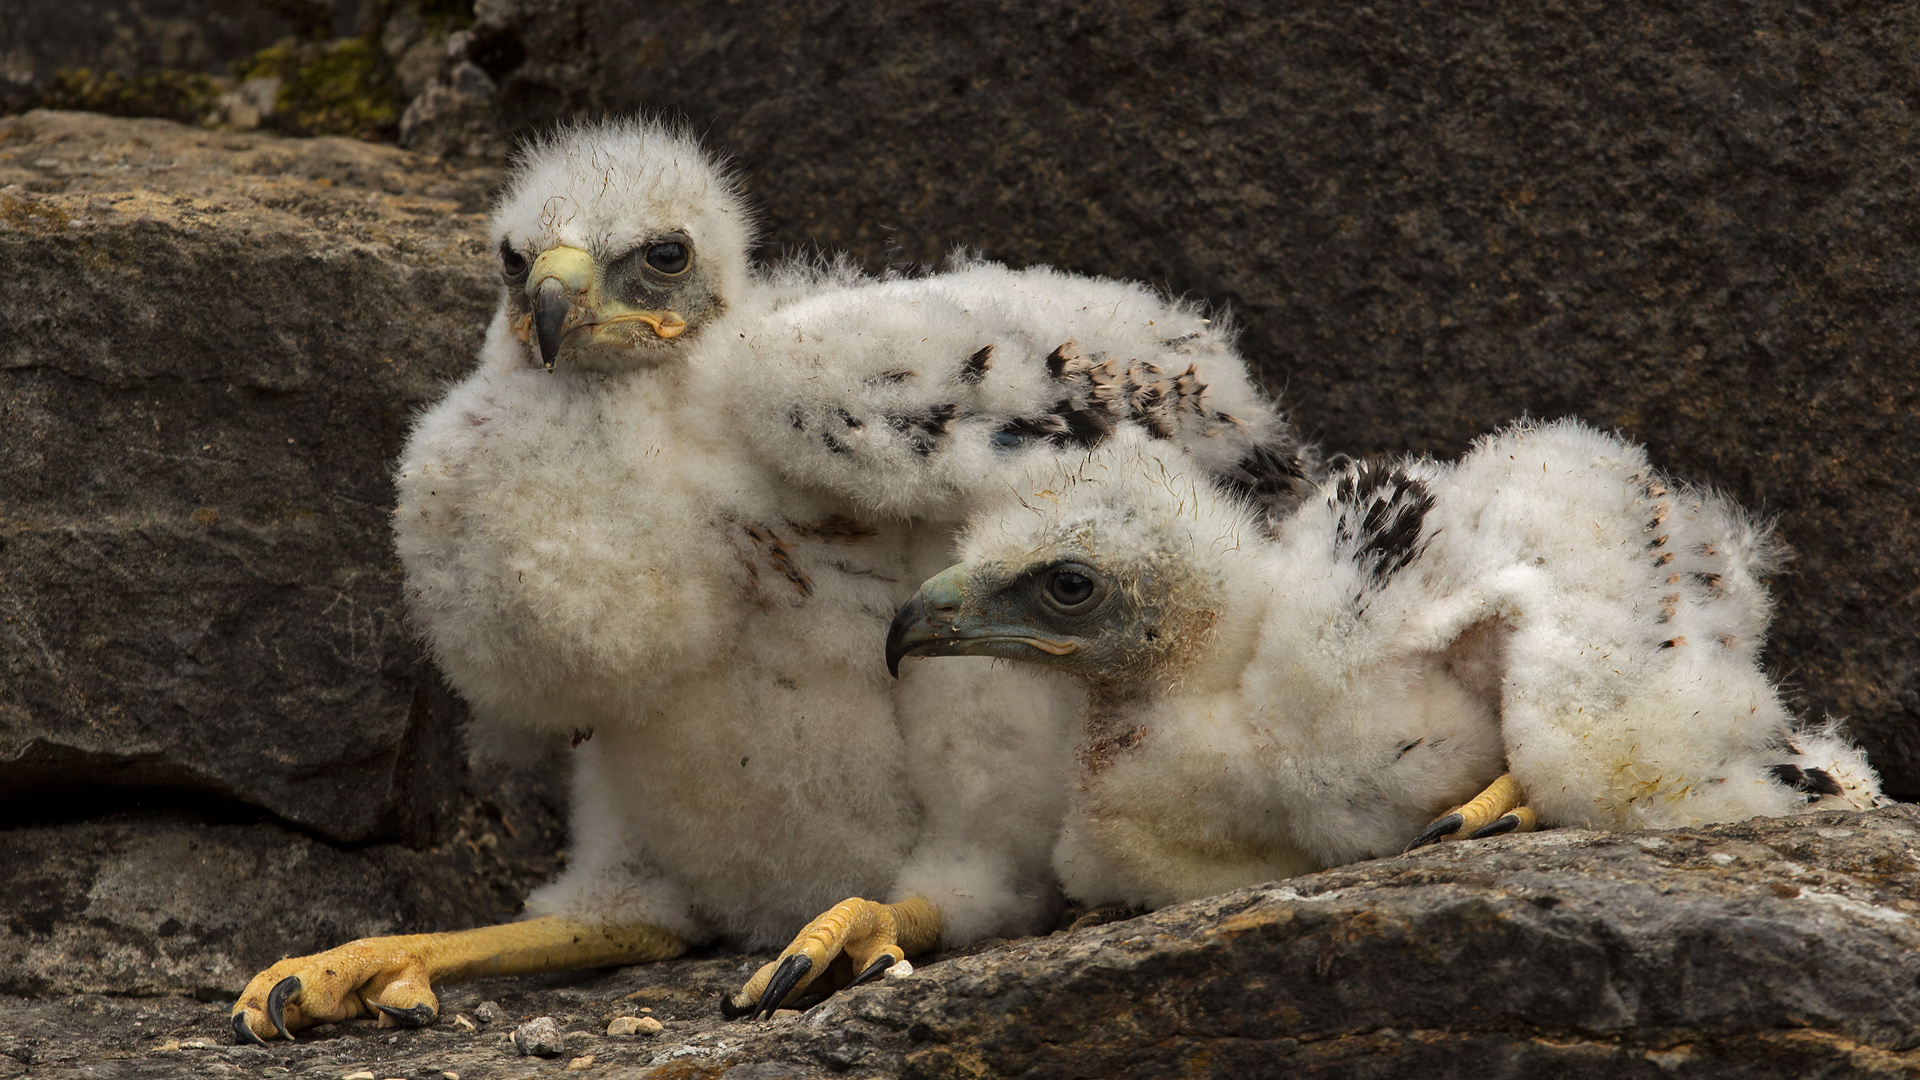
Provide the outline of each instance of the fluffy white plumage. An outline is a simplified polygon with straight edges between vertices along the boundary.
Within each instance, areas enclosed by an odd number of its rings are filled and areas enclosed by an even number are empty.
[[[990,654],[1037,661],[1082,676],[1088,686],[1072,807],[1054,857],[1068,895],[1087,902],[1154,906],[1403,849],[1424,824],[1510,771],[1543,824],[1610,828],[1671,827],[1824,807],[1875,806],[1878,782],[1863,756],[1830,727],[1797,724],[1757,664],[1769,610],[1762,578],[1775,554],[1766,529],[1721,496],[1662,478],[1637,447],[1574,422],[1517,425],[1482,441],[1457,465],[1422,459],[1340,468],[1292,513],[1270,523],[1153,444],[1128,433],[1078,463],[1037,474],[1021,499],[976,519],[964,543],[964,562],[928,582],[897,625],[892,652]]]
[[[570,866],[529,901],[529,911],[601,923],[648,923],[693,942],[719,937],[752,947],[784,942],[809,918],[845,896],[926,896],[942,912],[946,944],[1039,929],[1058,903],[1047,860],[1066,798],[1057,778],[1069,765],[1064,717],[1077,697],[1056,675],[977,661],[917,671],[895,684],[881,662],[888,620],[916,583],[951,560],[952,535],[966,515],[1039,461],[1076,454],[1110,430],[1150,425],[1224,482],[1249,482],[1246,464],[1300,463],[1282,420],[1252,386],[1225,330],[1141,287],[969,260],[933,278],[873,282],[842,272],[755,273],[747,257],[752,224],[732,186],[689,139],[639,122],[571,128],[528,150],[493,221],[508,281],[475,371],[418,422],[399,469],[395,530],[414,616],[448,678],[473,707],[480,742],[508,748],[515,733],[577,734]]]

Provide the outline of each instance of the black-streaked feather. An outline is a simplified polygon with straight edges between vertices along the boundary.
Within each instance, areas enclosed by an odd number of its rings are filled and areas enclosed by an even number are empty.
[[[1398,467],[1374,462],[1361,462],[1353,466],[1335,483],[1332,501],[1338,516],[1336,539],[1341,549],[1365,572],[1382,584],[1417,558],[1424,549],[1421,539],[1426,517],[1436,501],[1425,483]]]

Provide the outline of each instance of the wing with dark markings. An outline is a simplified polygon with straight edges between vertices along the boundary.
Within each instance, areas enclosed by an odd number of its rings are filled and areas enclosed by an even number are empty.
[[[1435,499],[1425,482],[1398,466],[1374,462],[1360,462],[1349,467],[1332,486],[1331,501],[1337,515],[1335,539],[1337,549],[1381,585],[1413,561],[1425,550],[1422,538],[1426,517],[1433,507]]]

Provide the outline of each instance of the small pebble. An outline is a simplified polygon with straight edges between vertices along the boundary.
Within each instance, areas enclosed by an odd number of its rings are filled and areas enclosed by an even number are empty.
[[[473,1016],[479,1022],[485,1024],[491,1024],[501,1019],[504,1013],[498,1003],[493,1001],[484,1001],[475,1008]]]
[[[516,1050],[524,1056],[559,1057],[565,1052],[564,1036],[555,1020],[551,1017],[542,1016],[534,1019],[516,1028],[512,1034],[511,1040]]]
[[[911,962],[903,958],[901,961],[885,970],[884,977],[891,980],[897,980],[907,978],[915,972]]]
[[[1710,856],[1710,861],[1719,866],[1725,866],[1729,865],[1735,861],[1735,857],[1726,853],[1715,853]]]
[[[477,1030],[477,1026],[472,1019],[463,1014],[456,1014],[453,1021],[453,1026],[458,1030],[464,1032],[473,1032]]]
[[[374,1073],[370,1071],[363,1070],[342,1075],[341,1080],[377,1080]]]
[[[624,1016],[615,1018],[609,1022],[607,1032],[609,1036],[632,1036],[636,1035],[649,1036],[658,1034],[665,1027],[660,1021],[651,1017]]]
[[[460,1080],[460,1074],[452,1071],[442,1071],[441,1076],[442,1080]]]
[[[594,1055],[585,1055],[571,1059],[566,1067],[566,1071],[583,1071],[591,1068],[595,1060]]]

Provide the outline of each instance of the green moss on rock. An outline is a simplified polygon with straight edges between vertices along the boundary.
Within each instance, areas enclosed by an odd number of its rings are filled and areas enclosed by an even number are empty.
[[[95,112],[127,117],[160,117],[187,123],[201,123],[217,111],[221,94],[226,90],[222,80],[204,73],[166,70],[131,76],[115,71],[78,68],[55,71],[38,103],[41,107]]]
[[[270,126],[285,133],[301,135],[343,135],[375,140],[391,139],[399,114],[395,85],[383,56],[372,42],[363,38],[349,38],[327,43],[311,43],[288,39],[259,52],[240,73],[240,78],[278,77],[281,81]]]

